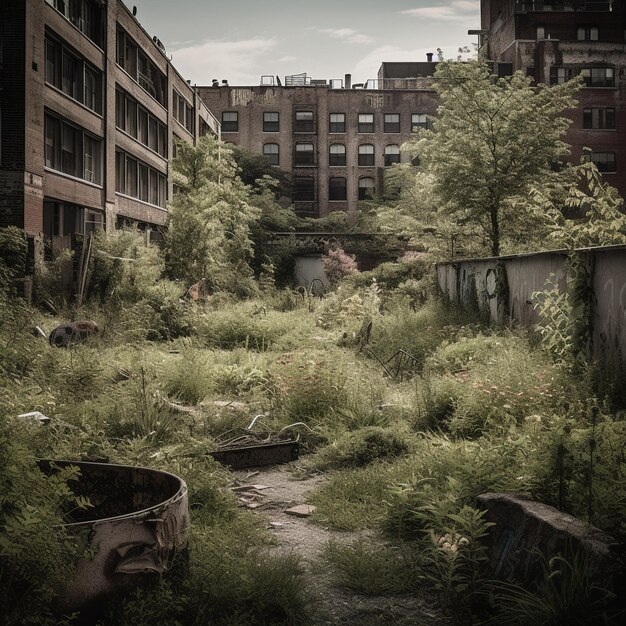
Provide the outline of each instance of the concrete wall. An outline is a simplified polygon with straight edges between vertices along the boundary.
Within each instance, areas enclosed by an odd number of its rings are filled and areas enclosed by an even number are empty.
[[[538,322],[538,313],[535,309],[532,294],[543,289],[546,281],[553,274],[562,293],[566,288],[566,264],[569,253],[565,251],[557,251],[507,257],[463,260],[457,262],[441,263],[437,265],[438,284],[449,300],[467,308],[476,308],[493,322],[504,322],[503,315],[525,326]],[[626,358],[626,246],[610,246],[576,251],[586,256],[588,267],[592,268],[592,355],[597,358],[622,359]],[[509,297],[503,302],[496,284],[496,268],[499,260],[505,268]]]

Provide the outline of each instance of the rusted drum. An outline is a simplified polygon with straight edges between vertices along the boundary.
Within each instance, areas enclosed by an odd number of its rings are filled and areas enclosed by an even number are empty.
[[[62,347],[66,347],[72,343],[81,342],[93,335],[99,333],[99,328],[96,322],[92,321],[77,321],[71,323],[63,324],[55,328],[51,333],[49,337],[49,342],[51,346]]]
[[[170,568],[176,554],[185,550],[188,542],[190,524],[186,483],[175,475],[152,469],[104,463],[47,460],[40,462],[40,468],[47,473],[55,472],[54,467],[77,466],[80,470],[80,479],[70,484],[75,495],[88,498],[93,507],[72,512],[68,528],[89,539],[88,550],[93,551],[93,557],[80,560],[74,579],[68,582],[61,604],[64,610],[74,610],[104,598],[121,589],[135,586],[146,575],[162,574]]]

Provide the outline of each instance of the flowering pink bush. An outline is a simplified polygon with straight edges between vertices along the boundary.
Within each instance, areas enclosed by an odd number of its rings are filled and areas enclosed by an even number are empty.
[[[326,276],[331,284],[335,284],[348,275],[358,272],[358,268],[354,255],[349,255],[341,248],[330,249],[327,254],[322,257],[323,266]]]

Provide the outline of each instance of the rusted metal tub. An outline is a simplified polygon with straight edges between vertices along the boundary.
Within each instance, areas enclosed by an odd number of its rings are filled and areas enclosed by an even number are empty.
[[[77,466],[81,473],[79,481],[71,485],[75,494],[88,498],[94,507],[72,513],[72,522],[67,525],[70,529],[88,537],[88,549],[93,550],[93,558],[80,560],[74,580],[69,580],[61,604],[64,609],[77,609],[106,597],[119,590],[135,586],[146,574],[161,574],[170,568],[176,554],[186,550],[190,525],[186,482],[174,475],[153,469],[104,463],[61,461],[40,461],[40,467],[45,473],[55,472],[54,467]]]

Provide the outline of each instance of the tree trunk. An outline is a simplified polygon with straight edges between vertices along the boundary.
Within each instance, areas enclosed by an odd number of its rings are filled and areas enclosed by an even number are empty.
[[[492,205],[490,209],[491,233],[492,255],[496,257],[500,255],[500,236],[499,213],[497,205]]]

